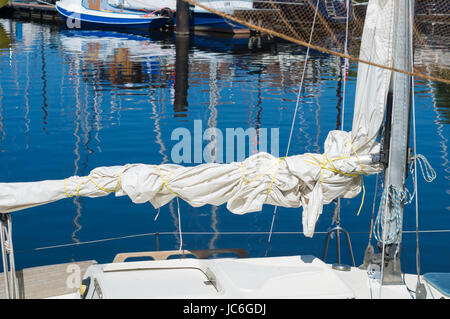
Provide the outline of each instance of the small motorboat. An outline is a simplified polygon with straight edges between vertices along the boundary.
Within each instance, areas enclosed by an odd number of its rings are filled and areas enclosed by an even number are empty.
[[[164,26],[170,18],[164,10],[156,10],[152,12],[141,12],[124,8],[112,7],[107,0],[62,0],[56,2],[56,9],[62,16],[66,22],[67,28],[115,28],[131,30],[137,29],[142,30],[158,29]]]
[[[240,24],[209,11],[203,7],[190,5],[191,22],[190,20],[191,27],[197,31],[211,31],[229,33],[249,33],[248,27]],[[171,22],[176,25],[176,14],[177,0],[154,0],[150,1],[142,0],[105,0],[112,6],[116,8],[125,8],[129,10],[151,12],[158,10],[168,10],[172,12]],[[230,0],[226,1],[218,0],[214,1],[204,0],[198,0],[198,2],[208,8],[231,15],[238,10],[249,10],[254,11],[259,9],[253,9],[253,0]]]

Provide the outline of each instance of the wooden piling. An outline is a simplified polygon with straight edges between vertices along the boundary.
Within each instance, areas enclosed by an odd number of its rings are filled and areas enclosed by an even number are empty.
[[[190,20],[189,3],[186,2],[182,0],[177,0],[176,15],[176,34],[179,35],[188,35],[190,32]]]

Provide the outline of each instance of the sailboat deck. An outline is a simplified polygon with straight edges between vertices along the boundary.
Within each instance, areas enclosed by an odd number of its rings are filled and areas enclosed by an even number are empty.
[[[216,299],[224,298],[239,299],[320,299],[353,299],[376,299],[380,298],[397,299],[410,299],[415,297],[414,293],[417,277],[413,275],[405,275],[406,285],[385,285],[381,287],[379,278],[369,275],[366,271],[354,267],[349,271],[334,270],[331,266],[312,256],[290,256],[286,257],[198,259],[187,258],[149,261],[123,262],[91,266],[84,277],[94,280],[96,289],[89,289],[86,298],[139,298]],[[431,286],[427,284],[428,298],[441,298],[441,294]],[[96,294],[97,287],[101,287],[101,296]]]
[[[191,259],[193,258],[116,263],[101,265],[95,265],[89,269],[87,275],[96,280],[102,289],[103,298],[180,298],[282,298],[355,298],[353,292],[336,274],[329,270],[323,262],[310,256],[291,256],[287,257],[251,258]]]

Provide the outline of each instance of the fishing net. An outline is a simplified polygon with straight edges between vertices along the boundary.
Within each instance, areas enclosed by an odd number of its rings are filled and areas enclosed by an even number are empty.
[[[361,62],[413,75],[417,79],[430,80],[450,84],[450,52],[449,48],[450,32],[450,0],[415,0],[414,12],[402,12],[409,22],[412,13],[414,21],[413,27],[414,49],[414,70],[402,70],[390,65],[377,65],[361,57],[359,47],[368,5],[367,1],[345,0],[231,0],[227,1],[211,0],[184,0],[197,10],[203,9],[225,18],[230,22],[241,26],[249,31],[272,35],[313,49],[322,52],[339,56],[345,59]],[[380,2],[389,2],[385,0]]]

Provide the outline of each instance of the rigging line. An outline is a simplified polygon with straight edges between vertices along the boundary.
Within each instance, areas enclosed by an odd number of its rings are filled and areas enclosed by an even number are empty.
[[[374,214],[375,210],[377,193],[378,187],[379,173],[376,174],[376,179],[375,186],[373,202],[371,218],[369,234],[369,237],[368,246],[370,245],[372,238],[373,232]]]
[[[310,47],[308,45],[307,49],[304,62],[303,70],[297,96],[296,104],[292,120],[290,132],[285,157],[287,157],[289,152],[292,138],[293,130],[295,125],[295,121],[297,114],[299,104],[305,76],[307,64],[309,56]],[[274,224],[276,216],[277,208],[279,206],[274,206],[274,210],[270,230],[266,247],[265,255],[263,256],[267,257],[270,245],[273,229]],[[311,43],[317,16],[318,10],[319,1],[317,1],[315,11],[314,17],[312,25],[309,39],[309,43]]]
[[[414,182],[415,202],[416,240],[416,258],[417,280],[417,287],[421,286],[420,275],[420,259],[419,236],[419,223],[418,208],[419,210],[417,179],[417,160],[416,129],[416,125],[414,89],[414,76],[411,76],[411,98],[412,116],[413,132],[414,172]],[[414,26],[413,18],[412,5],[409,5],[410,39],[410,58],[411,70],[414,70],[413,38],[412,30]]]
[[[70,243],[27,249],[16,251],[14,252],[19,253],[23,253],[43,250],[75,246],[105,242],[117,240],[127,239],[150,236],[154,236],[158,234],[160,236],[177,234],[177,232],[152,232],[150,233],[145,233],[137,234],[106,238],[82,242],[74,243],[75,242]],[[202,235],[267,235],[269,232],[263,232],[259,231],[255,232],[244,232],[234,231],[228,232],[184,232],[183,235],[191,235],[195,236]],[[450,233],[450,229],[444,229],[440,230],[424,230],[418,232],[420,233]],[[273,232],[273,234],[284,235],[300,235],[305,232],[292,232],[290,231],[286,232],[280,231],[278,232]],[[416,230],[411,230],[409,231],[402,231],[403,234],[415,234]],[[320,235],[326,235],[327,232],[316,231],[315,234]],[[349,232],[349,234],[367,234],[367,232]]]
[[[181,225],[181,219],[179,198],[177,195],[176,200],[177,200],[178,218],[178,224],[179,234],[180,244],[179,248],[180,252],[182,250],[183,242],[182,232]]]
[[[383,216],[384,220],[383,231],[382,239],[383,238],[382,252],[381,271],[381,281],[379,291],[379,299],[381,299],[382,291],[382,286],[383,288],[382,282],[384,274],[384,264],[385,256],[386,236],[386,230],[387,220],[386,216]],[[388,195],[389,189],[387,185],[385,189],[386,194],[384,204],[384,211],[387,211],[387,205],[389,196]]]
[[[344,58],[344,77],[343,92],[342,113],[341,126],[341,130],[344,131],[344,121],[346,93],[346,88],[348,69],[348,58]],[[348,56],[348,44],[349,24],[349,0],[347,0],[346,3],[347,10],[346,13],[346,31],[345,35],[344,54]]]
[[[348,60],[346,57],[344,60],[344,71],[342,72],[342,66],[341,69],[341,80],[342,78],[342,74],[343,72],[343,79],[344,77],[343,86],[342,100],[341,123],[341,131],[344,131],[344,118],[345,110],[346,90],[348,66]],[[344,50],[344,54],[348,55],[348,51],[347,47],[348,47],[349,12],[349,0],[347,0],[346,3],[346,28],[345,37]],[[340,197],[338,197],[337,200],[337,213],[339,217],[340,215],[340,207],[341,209],[340,201]],[[361,175],[361,181],[363,180]],[[362,207],[362,203],[360,209],[360,211]],[[370,237],[369,239],[369,245],[370,243]],[[377,177],[378,179],[378,175],[377,173]]]

